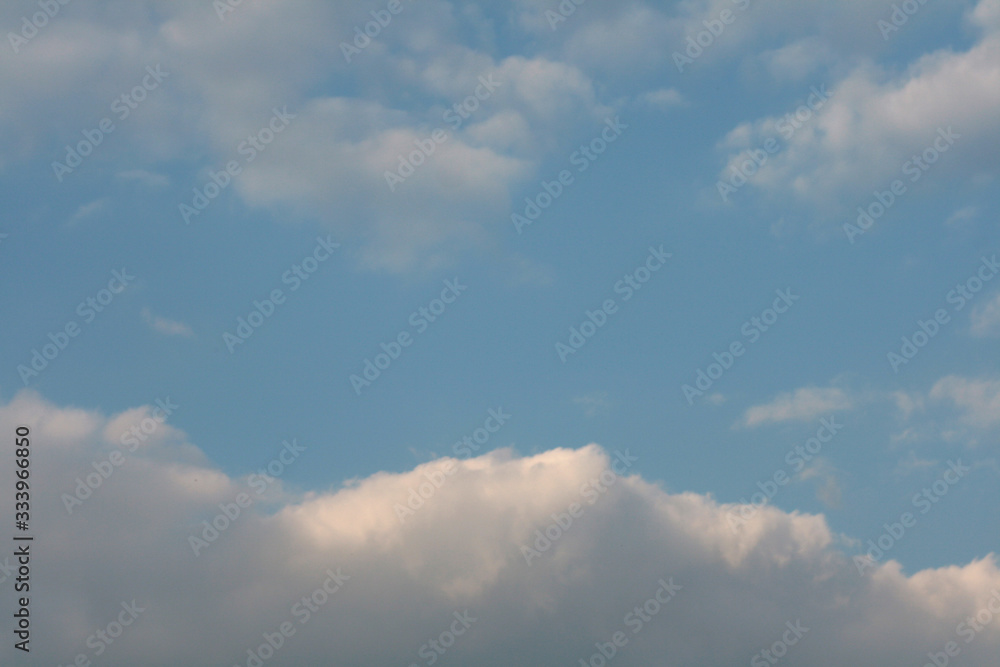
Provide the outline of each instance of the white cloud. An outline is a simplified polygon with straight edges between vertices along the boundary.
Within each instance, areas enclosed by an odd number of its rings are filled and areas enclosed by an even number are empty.
[[[141,316],[144,322],[151,328],[159,333],[170,336],[180,336],[189,337],[193,336],[193,331],[190,326],[184,323],[153,314],[149,307],[144,307],[141,312]]]
[[[170,179],[165,175],[141,169],[135,169],[119,172],[116,176],[118,179],[131,182],[137,182],[152,188],[158,188],[167,187],[170,183]]]
[[[664,88],[646,92],[639,96],[639,103],[662,110],[668,109],[685,104],[684,97],[675,88]]]
[[[75,225],[85,220],[101,213],[108,208],[110,199],[105,198],[101,198],[79,206],[72,216],[71,216],[66,225]]]
[[[930,398],[951,403],[962,412],[961,421],[968,425],[978,428],[989,428],[1000,424],[1000,380],[974,379],[951,375],[938,380],[929,393]]]
[[[979,337],[994,337],[1000,335],[1000,294],[996,294],[989,302],[975,306],[972,311],[970,317],[970,330],[973,335]]]
[[[797,389],[793,392],[780,394],[768,403],[751,407],[744,413],[742,424],[746,427],[754,427],[769,423],[778,423],[788,421],[800,421],[809,420],[832,412],[850,408],[854,403],[846,392],[838,388],[805,387]]]
[[[587,417],[592,417],[608,413],[612,406],[608,392],[593,392],[586,395],[573,398],[573,403],[584,407],[584,412]]]
[[[966,206],[957,210],[949,216],[945,222],[945,225],[949,226],[960,225],[976,218],[979,212],[977,206]]]
[[[29,424],[39,445],[32,461],[37,479],[32,518],[45,537],[33,553],[32,606],[35,662],[65,663],[81,652],[95,658],[86,638],[118,617],[121,602],[135,601],[147,610],[99,657],[103,665],[170,664],[200,665],[246,664],[247,654],[288,619],[296,631],[279,650],[272,664],[317,664],[335,654],[339,664],[376,665],[420,663],[419,648],[448,628],[455,612],[467,611],[477,621],[447,654],[450,661],[481,666],[573,664],[625,627],[624,616],[655,594],[659,579],[671,579],[684,588],[615,659],[622,667],[670,662],[715,666],[743,664],[782,633],[786,620],[801,619],[809,638],[789,652],[788,664],[902,666],[954,639],[957,622],[981,609],[1000,584],[1000,571],[992,557],[906,576],[892,560],[861,577],[822,518],[764,507],[737,533],[725,518],[734,507],[694,493],[669,493],[633,474],[618,478],[590,504],[582,492],[608,468],[610,456],[596,446],[519,457],[505,450],[454,463],[456,473],[435,475],[448,460],[433,461],[401,474],[379,473],[330,492],[295,494],[277,482],[266,497],[256,497],[246,478],[232,478],[217,470],[174,429],[131,454],[69,517],[60,498],[119,446],[115,434],[148,408],[112,417],[54,406],[27,391],[0,409],[0,430],[11,433],[17,424]],[[197,558],[187,538],[244,492],[256,500]],[[520,551],[577,502],[583,511],[529,567]],[[301,624],[291,609],[339,568],[349,579]],[[1000,646],[1000,623],[993,623],[962,651],[969,664],[988,664]],[[394,508],[431,477],[441,484],[402,525]],[[10,641],[0,647],[0,661],[17,663]],[[0,459],[0,475],[12,477],[12,457]],[[0,512],[10,516],[12,497],[2,494]],[[300,466],[320,443],[299,443],[306,446]],[[703,642],[706,626],[716,639]]]
[[[921,56],[900,74],[885,71],[869,63],[860,65],[838,83],[830,86],[833,95],[818,115],[796,132],[778,154],[773,155],[752,179],[757,186],[776,194],[791,194],[814,203],[827,203],[839,196],[860,196],[859,192],[870,192],[874,183],[885,187],[896,177],[912,188],[912,174],[901,173],[902,164],[934,143],[939,129],[952,128],[957,137],[949,150],[932,167],[935,178],[945,178],[946,172],[975,175],[995,172],[995,157],[987,147],[1000,142],[1000,29],[990,17],[996,10],[997,0],[981,0],[968,19],[979,38],[966,52],[943,49]],[[781,117],[771,117],[741,126],[751,145],[755,146],[769,136],[779,136],[774,127]]]

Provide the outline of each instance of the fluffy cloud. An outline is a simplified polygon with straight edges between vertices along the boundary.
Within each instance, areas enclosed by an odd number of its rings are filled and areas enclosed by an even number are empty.
[[[33,661],[65,664],[102,646],[101,664],[241,664],[286,622],[294,631],[266,664],[316,664],[333,656],[342,665],[424,664],[440,634],[462,630],[461,636],[444,636],[449,661],[486,666],[572,664],[588,658],[620,629],[628,640],[615,659],[617,665],[647,665],[667,659],[677,664],[742,665],[781,638],[788,621],[809,629],[783,660],[788,665],[917,665],[928,651],[940,651],[966,617],[984,609],[1000,584],[1000,573],[992,555],[968,564],[905,574],[890,560],[861,576],[822,517],[762,508],[738,531],[726,519],[737,508],[694,493],[670,493],[636,475],[630,458],[590,445],[577,450],[557,449],[524,458],[502,449],[472,460],[436,460],[400,474],[380,473],[328,492],[298,494],[281,486],[280,467],[306,464],[312,442],[286,457],[277,444],[269,484],[260,475],[236,478],[221,473],[174,428],[162,422],[68,515],[61,496],[100,470],[113,451],[124,449],[122,434],[158,414],[152,405],[111,417],[53,405],[27,390],[0,409],[0,431],[26,423],[33,433],[32,520],[37,536],[32,557]],[[987,625],[961,652],[970,663],[988,663],[1000,644],[999,622]],[[248,498],[252,502],[196,557],[189,540],[222,514]],[[132,602],[143,611],[108,645],[96,633],[117,619]],[[8,641],[0,651],[5,665],[18,661]],[[13,479],[11,457],[2,458],[0,474]],[[664,592],[664,584],[682,587],[661,608]],[[2,494],[0,512],[11,515],[11,497]],[[529,564],[522,546],[539,549]],[[413,514],[399,509],[410,501]]]
[[[933,167],[935,178],[944,178],[947,172],[971,175],[994,174],[996,162],[987,147],[1000,141],[1000,25],[996,19],[1000,3],[996,0],[981,0],[966,18],[977,39],[968,50],[941,49],[916,59],[902,74],[884,70],[870,63],[860,65],[835,85],[831,85],[833,97],[818,114],[796,131],[751,179],[755,185],[775,194],[792,194],[815,203],[830,203],[839,195],[856,196],[879,185],[884,189],[893,178],[900,178],[909,186],[914,173],[902,174],[903,164],[934,144],[938,131],[952,128],[957,137],[949,150],[956,154],[942,155]],[[771,117],[737,126],[724,141],[725,146],[741,150],[759,147],[767,137],[781,137],[780,117]],[[729,164],[738,158],[735,154],[726,159]],[[729,179],[728,168],[719,178]]]
[[[494,58],[467,46],[467,29],[487,26],[486,20],[443,0],[404,4],[404,10],[348,64],[339,45],[354,39],[353,27],[372,20],[370,15],[340,3],[244,1],[222,21],[202,2],[115,2],[66,8],[13,57],[0,61],[0,85],[17,92],[0,100],[0,127],[16,128],[0,146],[0,164],[33,153],[63,160],[66,144],[75,144],[105,116],[116,122],[108,143],[128,140],[128,165],[111,165],[113,170],[136,174],[156,173],[172,162],[198,156],[190,182],[176,184],[183,194],[178,203],[192,204],[192,188],[202,186],[231,159],[244,169],[233,181],[233,189],[248,205],[270,208],[278,217],[305,216],[358,241],[361,261],[371,267],[393,271],[432,267],[455,257],[460,251],[489,243],[510,212],[510,191],[524,182],[551,152],[566,150],[576,136],[599,125],[614,109],[600,101],[590,78],[574,65],[541,56]],[[162,66],[167,78],[124,119],[111,112],[113,101],[141,81],[145,65]],[[276,106],[296,116],[282,134],[251,160],[238,150],[247,137],[262,131]],[[446,130],[447,141],[421,157],[413,177],[390,192],[385,178],[439,127]],[[67,179],[100,178],[114,154],[100,149]],[[476,108],[455,127],[442,119],[446,112],[469,98]],[[485,99],[475,99],[479,78],[491,75],[502,83]],[[5,24],[17,25],[21,17],[13,7],[0,12]],[[53,138],[52,127],[66,128]]]

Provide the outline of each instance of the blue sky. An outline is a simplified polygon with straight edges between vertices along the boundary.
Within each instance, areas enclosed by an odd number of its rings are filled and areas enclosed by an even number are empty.
[[[879,562],[898,561],[904,576],[990,560],[997,546],[1000,283],[995,274],[1000,80],[1000,4],[952,0],[922,5],[892,32],[892,3],[658,2],[584,3],[558,22],[558,2],[471,3],[406,1],[364,49],[343,49],[385,3],[244,2],[232,7],[206,2],[68,4],[29,39],[4,44],[0,187],[5,205],[0,244],[0,399],[14,420],[25,401],[110,422],[167,396],[179,406],[168,422],[173,444],[143,455],[152,467],[193,460],[234,487],[274,458],[287,438],[309,447],[305,465],[288,466],[262,521],[436,461],[499,408],[511,416],[482,446],[479,467],[582,448],[591,443],[639,457],[631,472],[669,496],[690,492],[728,518],[779,470],[790,476],[768,503],[784,521],[821,514],[835,551],[851,562],[959,458],[971,470]],[[843,427],[801,470],[785,458],[831,418]],[[411,343],[359,393],[350,380],[402,333]],[[738,340],[744,352],[692,402],[683,390]],[[283,299],[244,342],[227,345],[225,338],[277,289]],[[29,373],[33,353],[76,322],[80,332],[37,373]],[[614,301],[582,348],[561,358],[557,348],[610,299]],[[91,320],[82,304],[110,285],[114,270],[135,276]],[[40,5],[18,1],[2,10],[0,23],[15,34]],[[902,366],[889,361],[921,324],[936,333]],[[53,166],[82,142],[98,143],[70,173]],[[529,225],[512,219],[545,192],[558,194]],[[81,463],[108,448],[81,426]],[[422,163],[390,189],[385,175],[402,160]],[[186,215],[214,180],[224,185],[197,214]],[[708,45],[680,69],[675,54],[690,55],[688,35]],[[792,304],[769,326],[752,323],[778,304]],[[859,206],[878,218],[860,234]],[[643,274],[651,250],[670,257]],[[637,291],[622,287],[625,276],[648,277]],[[171,526],[198,525],[196,510]],[[719,182],[739,185],[721,197]]]

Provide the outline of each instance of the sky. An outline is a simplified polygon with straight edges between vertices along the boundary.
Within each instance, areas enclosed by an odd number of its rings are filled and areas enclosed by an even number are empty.
[[[0,8],[0,431],[9,453],[1,457],[0,606],[13,615],[29,595],[30,653],[19,649],[9,620],[0,660],[9,665],[641,665],[987,665],[1000,647],[998,436],[1000,432],[1000,245],[994,220],[1000,205],[1000,1],[769,0],[511,0],[507,2],[246,0],[15,1]],[[15,589],[15,439],[21,426],[30,431],[31,590]]]

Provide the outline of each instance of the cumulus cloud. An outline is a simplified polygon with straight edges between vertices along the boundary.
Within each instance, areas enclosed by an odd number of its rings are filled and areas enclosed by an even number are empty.
[[[768,403],[750,407],[745,412],[741,424],[746,427],[754,427],[769,423],[778,423],[788,421],[800,421],[809,420],[831,412],[848,409],[853,405],[852,399],[844,390],[837,388],[804,387],[791,392],[781,393]]]
[[[504,449],[468,460],[440,459],[399,474],[379,473],[326,492],[298,493],[280,483],[283,465],[308,465],[309,448],[322,443],[297,443],[294,456],[276,442],[274,460],[260,463],[263,472],[234,477],[220,472],[180,431],[164,423],[98,484],[105,461],[123,448],[122,434],[157,412],[151,405],[112,416],[57,406],[26,390],[0,409],[0,431],[26,423],[33,433],[33,522],[43,539],[33,544],[32,597],[36,661],[64,664],[103,645],[101,664],[243,665],[285,623],[292,630],[268,664],[318,664],[335,656],[339,665],[422,664],[442,632],[463,631],[445,639],[449,661],[485,666],[575,664],[621,630],[629,640],[614,660],[621,665],[675,664],[742,665],[781,637],[789,621],[809,629],[783,661],[790,665],[880,664],[890,667],[914,664],[952,639],[964,618],[984,608],[1000,583],[1000,574],[992,553],[970,563],[905,575],[893,560],[860,574],[823,518],[762,507],[740,530],[732,530],[726,514],[739,508],[696,493],[671,493],[637,475],[636,455],[589,446],[523,457]],[[1000,646],[1000,622],[986,626],[962,651],[967,661],[986,665]],[[96,635],[134,602],[143,611],[109,644]],[[81,483],[97,485],[69,515],[62,498]],[[667,604],[646,602],[663,598],[664,585],[680,587]],[[18,661],[8,641],[0,650],[5,665]],[[195,557],[191,535],[212,539]],[[0,474],[12,478],[11,457],[3,457]],[[0,512],[11,515],[11,497],[1,495]],[[640,623],[634,609],[657,611]],[[538,549],[529,565],[523,547]],[[203,520],[220,527],[214,539]]]

